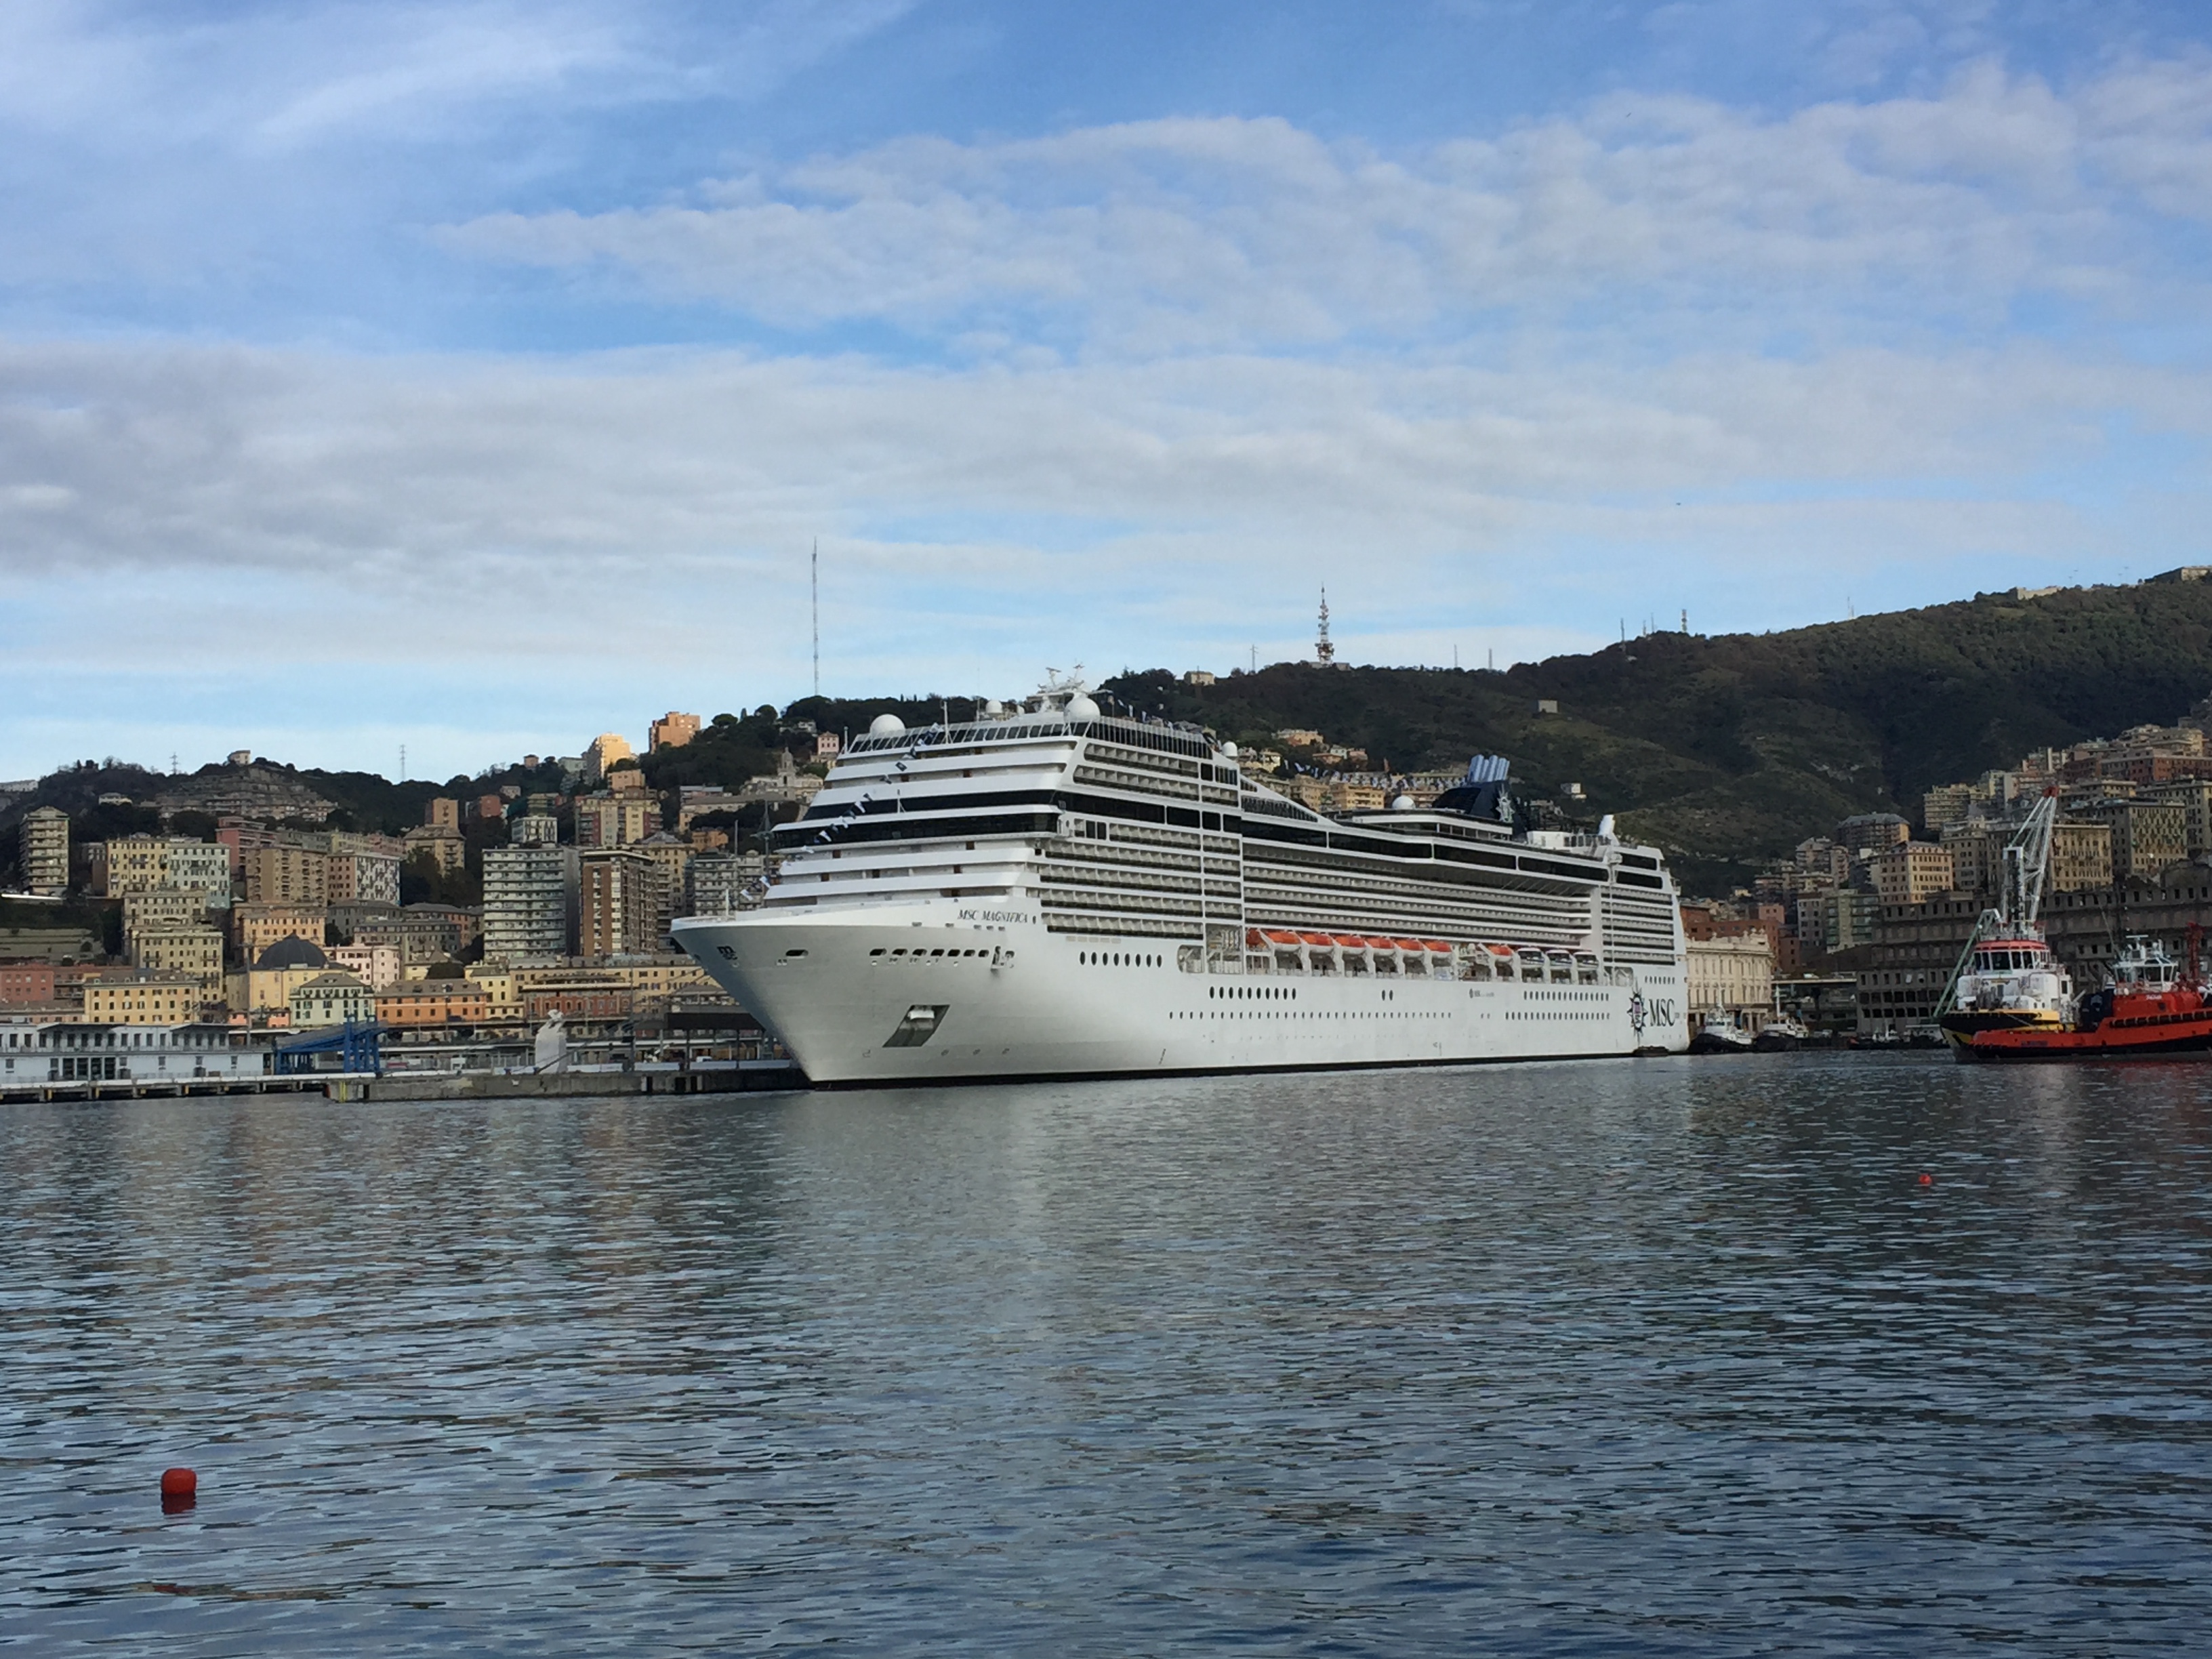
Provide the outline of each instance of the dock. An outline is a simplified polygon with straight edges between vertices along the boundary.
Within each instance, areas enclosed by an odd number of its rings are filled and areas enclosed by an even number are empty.
[[[404,1100],[460,1101],[493,1099],[751,1093],[803,1090],[812,1086],[801,1070],[788,1060],[744,1060],[712,1067],[647,1066],[538,1073],[516,1071],[386,1072],[381,1075],[350,1074],[327,1077],[327,1094],[331,1100],[348,1103]]]
[[[812,1086],[802,1071],[790,1060],[771,1059],[701,1067],[649,1066],[539,1073],[493,1071],[275,1073],[255,1077],[46,1080],[0,1085],[0,1104],[316,1093],[341,1104],[393,1101],[439,1101],[747,1093],[799,1091]]]

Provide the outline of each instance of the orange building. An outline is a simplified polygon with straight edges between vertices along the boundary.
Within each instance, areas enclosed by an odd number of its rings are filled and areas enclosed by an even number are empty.
[[[375,994],[376,1018],[380,1024],[397,1028],[414,1028],[483,1022],[490,1016],[490,994],[483,985],[465,979],[427,979],[404,982]]]

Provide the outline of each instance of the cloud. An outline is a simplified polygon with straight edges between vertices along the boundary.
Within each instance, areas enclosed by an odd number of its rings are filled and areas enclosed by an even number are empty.
[[[489,214],[447,229],[445,246],[480,258],[614,274],[662,295],[711,300],[787,329],[878,320],[926,335],[982,327],[1126,354],[1176,349],[1291,348],[1479,332],[1501,318],[1591,322],[1594,307],[1691,314],[1710,333],[1749,301],[1751,326],[1996,323],[2022,295],[2128,289],[2142,279],[2143,222],[2203,212],[2212,158],[2212,60],[2191,58],[2117,70],[2070,94],[1981,64],[1931,97],[1817,105],[1771,119],[1696,98],[1614,95],[1563,118],[1389,156],[1353,141],[1328,142],[1278,118],[1174,118],[974,144],[922,137],[710,183],[686,202],[605,211]]]

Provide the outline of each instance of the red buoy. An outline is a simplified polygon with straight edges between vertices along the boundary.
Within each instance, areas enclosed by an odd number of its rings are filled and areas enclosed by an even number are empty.
[[[1923,1172],[1919,1177],[1919,1184],[1925,1186],[1932,1185],[1932,1175]]]
[[[196,1499],[197,1474],[190,1468],[171,1468],[163,1471],[159,1486],[165,1507],[189,1507]]]

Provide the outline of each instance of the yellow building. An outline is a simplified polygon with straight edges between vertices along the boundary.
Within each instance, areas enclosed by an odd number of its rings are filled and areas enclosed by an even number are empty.
[[[452,874],[461,871],[465,867],[466,843],[456,827],[436,825],[409,829],[402,837],[403,858],[408,861],[426,854],[441,873]]]
[[[319,948],[326,942],[326,913],[320,905],[248,902],[234,908],[231,929],[241,957],[249,964],[256,963],[269,948],[288,938],[301,939]]]
[[[2166,867],[2186,859],[2186,808],[2182,803],[2143,799],[2125,799],[2102,802],[2083,810],[2082,818],[2110,827],[2112,866],[2118,878],[2143,880],[2154,879]]]
[[[502,967],[479,963],[471,965],[467,971],[466,977],[483,990],[486,998],[487,1018],[495,1021],[520,1018],[522,1012],[522,1004],[514,973]]]
[[[718,988],[705,970],[688,955],[659,955],[627,962],[593,964],[581,975],[592,984],[618,987],[629,992],[641,1004],[663,1002],[676,994]],[[518,969],[512,974],[516,996],[526,1001],[531,993],[565,986],[580,980],[580,964],[571,963]]]
[[[143,928],[133,935],[131,958],[136,967],[190,975],[198,982],[204,1001],[222,1000],[223,988],[224,935],[212,926],[179,926]]]
[[[122,908],[123,927],[126,950],[138,934],[148,930],[202,926],[206,922],[206,895],[203,890],[164,886],[131,892],[124,898]]]
[[[167,886],[168,838],[151,836],[137,836],[111,839],[106,845],[105,891],[109,897],[125,896]]]
[[[198,1018],[204,994],[199,981],[191,974],[142,969],[125,975],[85,981],[83,1021],[94,1024],[177,1024]]]
[[[586,779],[595,785],[603,783],[616,761],[635,758],[632,748],[625,738],[617,734],[605,733],[594,738],[584,752],[583,757]]]
[[[2194,857],[2212,849],[2212,781],[2191,780],[2158,785],[2146,793],[2144,799],[2181,808],[2183,814],[2183,837],[2185,857]]]
[[[1696,1016],[1756,1013],[1771,1007],[1774,958],[1770,942],[1764,932],[1687,942],[1688,1012]]]
[[[1876,892],[1881,902],[1918,904],[1936,893],[1950,890],[1955,883],[1955,863],[1952,852],[1942,846],[1923,842],[1904,842],[1882,848],[1871,860]]]

